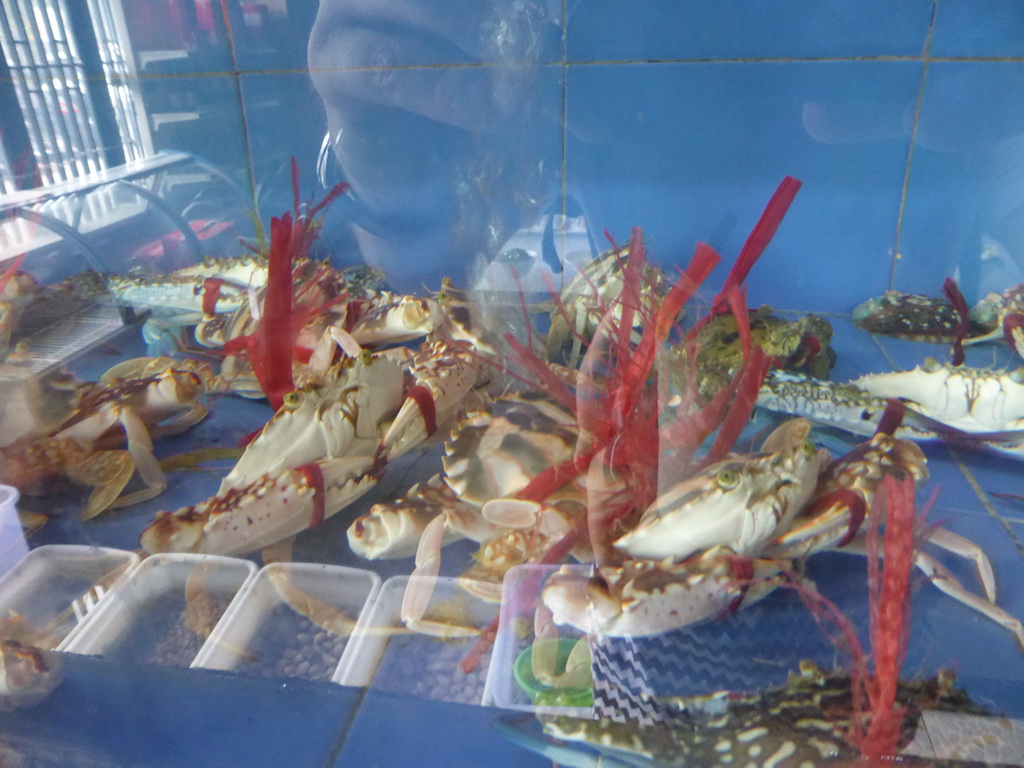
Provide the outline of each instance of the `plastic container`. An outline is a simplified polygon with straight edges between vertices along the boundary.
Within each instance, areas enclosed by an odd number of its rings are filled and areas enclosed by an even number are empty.
[[[63,650],[71,639],[71,634],[84,619],[98,609],[139,561],[139,556],[131,552],[107,548],[75,545],[45,545],[32,550],[0,580],[0,613],[5,621],[21,621],[47,639],[35,643]]]
[[[593,686],[581,687],[557,686],[546,684],[536,677],[533,667],[533,654],[535,649],[555,646],[555,674],[563,674],[572,652],[581,640],[569,638],[556,638],[546,640],[536,641],[520,653],[515,662],[513,671],[516,682],[527,694],[535,705],[541,706],[545,704],[589,708],[593,705]]]
[[[261,569],[203,647],[191,666],[225,670],[267,677],[302,677],[315,680],[330,680],[349,642],[352,629],[368,602],[380,589],[381,578],[371,571],[341,566],[304,563],[275,563]]]
[[[562,687],[544,685],[533,676],[532,652],[536,639],[534,635],[534,615],[540,600],[540,591],[547,577],[562,566],[527,564],[513,567],[505,574],[500,618],[483,703],[513,710],[591,717],[593,710],[593,689],[588,687]],[[562,670],[569,653],[584,634],[570,627],[558,627],[558,638],[538,641],[542,643],[558,642],[556,671]],[[579,565],[582,572],[589,573],[591,565]]]
[[[422,582],[419,587],[433,590],[425,615],[428,620],[449,621],[476,628],[481,634],[493,625],[498,615],[498,606],[474,597],[463,589],[455,578],[441,577],[434,579],[425,577],[395,576],[385,582],[376,601],[368,611],[338,669],[335,681],[345,685],[371,686],[376,689],[419,696],[433,700],[475,704],[482,703],[491,650],[488,643],[481,645],[479,636],[445,638],[406,630],[400,615],[403,598],[409,583]]]
[[[28,554],[29,548],[18,517],[17,504],[21,495],[16,488],[0,484],[0,577],[10,571],[22,558]]]
[[[216,624],[240,590],[257,570],[254,563],[236,558],[186,554],[157,554],[143,561],[124,584],[103,603],[69,642],[65,650],[69,652],[173,666],[189,666]]]

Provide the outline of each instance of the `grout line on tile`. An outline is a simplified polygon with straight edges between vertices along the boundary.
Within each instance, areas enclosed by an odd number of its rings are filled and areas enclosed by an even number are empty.
[[[893,253],[891,264],[888,290],[894,290],[897,264],[902,258],[900,250],[905,213],[917,134],[921,115],[935,21],[937,4],[938,0],[934,0],[931,18],[922,53],[922,68],[910,137],[902,187],[900,195]]]
[[[879,55],[877,56],[792,57],[724,57],[690,58],[628,59],[612,59],[568,62],[573,66],[616,65],[671,64],[694,64],[717,63],[737,64],[760,63],[801,63],[862,62],[919,62],[923,60],[922,55]]]
[[[872,340],[879,349],[882,355],[889,365],[892,370],[898,370],[897,365],[878,335],[874,334],[870,334]]]
[[[941,63],[960,62],[968,63],[973,62],[989,63],[993,62],[1012,63],[1020,63],[1024,62],[1024,57],[1009,57],[959,56],[938,56],[928,59],[933,63],[937,62]]]
[[[567,209],[567,71],[567,48],[568,0],[562,0],[561,21],[562,36],[561,45],[562,49],[561,72],[561,157],[560,180],[561,210],[564,222]],[[565,227],[560,231],[561,244],[560,252],[564,261],[567,254]],[[561,280],[564,284],[566,273],[563,262]]]
[[[996,519],[1003,528],[1013,544],[1021,555],[1024,556],[1024,546],[1010,522],[999,513],[989,499],[987,495],[963,461],[959,452],[951,448],[949,452],[956,464],[990,516]]]
[[[250,188],[250,194],[253,204],[253,209],[258,217],[259,214],[254,161],[252,155],[252,148],[248,125],[247,117],[242,95],[238,65],[237,53],[227,0],[219,0],[233,69],[231,75],[234,81],[235,89],[239,110]]]

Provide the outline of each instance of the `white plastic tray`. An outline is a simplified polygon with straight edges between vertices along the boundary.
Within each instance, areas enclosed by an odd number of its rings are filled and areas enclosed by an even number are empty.
[[[139,561],[138,555],[123,550],[77,545],[45,545],[32,550],[0,580],[0,616],[5,620],[22,621],[51,638],[57,650],[64,650],[77,626],[112,593]]]
[[[368,602],[380,589],[381,578],[371,571],[341,566],[306,563],[276,563],[263,568],[231,607],[197,656],[192,666],[225,670],[270,677],[304,677],[310,679],[330,680],[349,641],[350,632],[341,631],[339,626],[347,619],[356,622]]]
[[[253,576],[257,569],[253,562],[235,558],[188,554],[158,554],[144,560],[130,575],[129,579],[93,612],[63,650],[74,653],[96,655],[176,666],[188,666],[217,622],[239,591]],[[192,601],[186,622],[186,588],[190,575],[197,577],[194,585],[199,587],[198,597]]]
[[[410,632],[404,628],[400,616],[401,606],[406,589],[411,580],[433,582],[433,594],[426,613],[427,618],[462,622],[483,632],[493,625],[498,615],[498,606],[482,601],[463,590],[454,578],[426,579],[422,577],[396,576],[385,582],[376,601],[367,612],[341,662],[334,679],[342,685],[369,686],[383,690],[406,693],[434,700],[481,704],[490,651],[489,647],[468,673],[463,665],[479,641],[478,637],[446,639],[430,635]]]
[[[29,549],[25,536],[18,517],[17,506],[20,494],[16,488],[0,484],[0,576],[6,574],[28,553]]]
[[[514,669],[517,659],[534,641],[534,615],[540,599],[540,591],[548,576],[562,566],[555,565],[526,564],[512,567],[504,577],[500,620],[486,685],[483,703],[508,709],[555,714],[565,714],[577,717],[593,717],[593,707],[555,706],[536,706],[516,680]],[[576,640],[586,636],[571,627],[559,627],[558,637]],[[588,565],[573,566],[585,575],[593,568]]]

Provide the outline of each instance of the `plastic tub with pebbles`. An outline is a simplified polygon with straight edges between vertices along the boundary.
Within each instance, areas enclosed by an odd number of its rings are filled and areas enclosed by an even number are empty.
[[[475,704],[481,704],[491,652],[492,630],[497,618],[498,606],[484,601],[464,590],[454,577],[398,576],[386,580],[378,598],[357,631],[357,637],[338,671],[335,681],[348,685],[371,686],[380,690],[404,693],[434,700]],[[403,601],[410,584],[429,593],[423,619],[430,631],[413,631],[406,628],[401,619]]]
[[[256,570],[256,566],[248,561],[234,558],[188,554],[159,554],[145,559],[132,574],[128,581],[99,608],[90,622],[67,647],[70,652],[103,656],[107,658],[181,667],[189,666],[237,593]]]
[[[341,566],[301,563],[274,563],[262,569],[204,647],[192,666],[235,671],[244,674],[269,677],[296,677],[325,681],[331,680],[366,603],[379,589],[380,577],[369,571]]]

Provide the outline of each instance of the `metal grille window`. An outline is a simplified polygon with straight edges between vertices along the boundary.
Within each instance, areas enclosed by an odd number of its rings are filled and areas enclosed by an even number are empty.
[[[98,45],[99,53],[126,163],[152,155],[153,151],[133,57],[129,48],[129,37],[121,3],[108,0],[88,0],[88,7]]]
[[[21,110],[42,185],[58,183],[106,168],[106,162],[84,71],[75,40],[70,31],[69,17],[64,0],[1,0],[3,12],[0,16],[0,41]]]

